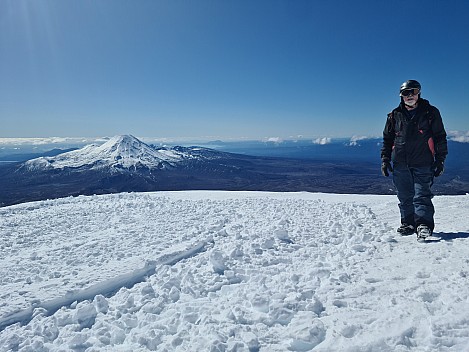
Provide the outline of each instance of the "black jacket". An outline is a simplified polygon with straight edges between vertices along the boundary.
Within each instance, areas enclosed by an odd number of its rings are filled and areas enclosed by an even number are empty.
[[[443,162],[448,152],[446,134],[440,113],[438,109],[430,104],[426,99],[419,98],[415,116],[411,118],[405,107],[403,102],[388,115],[385,127],[383,133],[383,145],[381,151],[381,157],[383,161],[392,161],[395,163],[402,163],[412,167],[431,166],[435,160]]]

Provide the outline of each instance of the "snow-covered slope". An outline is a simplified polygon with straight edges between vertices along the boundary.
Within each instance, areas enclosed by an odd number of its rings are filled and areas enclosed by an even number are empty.
[[[469,344],[469,287],[467,282],[469,275],[469,196],[436,196],[436,231],[442,238],[441,242],[421,244],[413,237],[399,237],[395,231],[399,221],[396,197],[297,193],[207,192],[198,191],[124,194],[59,199],[0,208],[0,351],[347,351],[467,351]]]
[[[115,136],[105,143],[101,145],[91,144],[80,149],[58,155],[54,157],[43,157],[30,160],[26,162],[26,167],[30,170],[74,168],[88,167],[95,168],[106,168],[110,167],[128,169],[139,167],[145,167],[150,169],[159,168],[165,165],[171,165],[191,156],[172,149],[164,149],[156,150],[131,135],[123,135],[119,136]]]

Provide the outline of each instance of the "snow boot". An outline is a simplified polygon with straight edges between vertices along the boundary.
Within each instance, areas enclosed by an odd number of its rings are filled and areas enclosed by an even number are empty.
[[[415,228],[413,225],[405,223],[403,223],[397,230],[397,232],[401,234],[402,236],[406,236],[414,234],[415,230]]]
[[[420,224],[417,228],[417,239],[419,240],[423,240],[423,241],[430,237],[432,237],[432,231],[428,226],[424,224]]]

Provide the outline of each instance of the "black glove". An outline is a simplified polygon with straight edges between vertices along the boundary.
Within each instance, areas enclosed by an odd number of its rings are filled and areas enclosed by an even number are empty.
[[[387,177],[389,176],[389,172],[387,171],[393,172],[393,169],[390,162],[386,160],[383,160],[382,162],[381,169],[382,175]]]
[[[434,176],[437,177],[441,176],[443,174],[444,170],[444,162],[442,161],[438,161],[438,160],[434,162],[432,166]]]

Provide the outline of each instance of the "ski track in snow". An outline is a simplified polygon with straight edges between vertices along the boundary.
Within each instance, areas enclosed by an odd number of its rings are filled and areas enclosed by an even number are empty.
[[[397,200],[392,196],[364,196],[296,193],[229,192],[159,192],[70,198],[17,205],[0,209],[0,326],[0,351],[409,351],[469,351],[469,300],[467,280],[469,273],[469,222],[466,218],[469,205],[469,196],[435,197],[437,231],[444,239],[438,243],[418,244],[414,236],[400,237],[395,232],[398,222]]]

